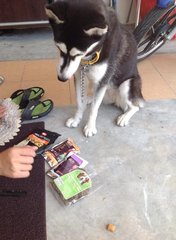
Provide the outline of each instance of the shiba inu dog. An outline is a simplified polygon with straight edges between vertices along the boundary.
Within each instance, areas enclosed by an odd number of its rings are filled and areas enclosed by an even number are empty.
[[[65,82],[74,75],[77,97],[77,110],[74,117],[67,120],[66,127],[77,127],[81,120],[87,104],[91,102],[90,113],[87,123],[84,129],[84,133],[86,137],[90,137],[97,133],[96,122],[99,107],[104,97],[111,103],[115,104],[122,109],[123,113],[117,118],[117,126],[123,126],[127,125],[130,119],[143,105],[144,100],[141,91],[141,80],[137,68],[137,54],[136,43],[132,34],[123,27],[118,20],[115,11],[109,7],[101,0],[58,0],[51,4],[46,6],[46,10],[53,32],[55,44],[59,51],[59,63],[57,68],[59,80]],[[87,97],[87,82],[91,82],[93,89],[92,99]]]

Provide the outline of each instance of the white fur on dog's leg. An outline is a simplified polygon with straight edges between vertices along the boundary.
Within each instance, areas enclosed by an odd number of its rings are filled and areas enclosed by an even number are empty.
[[[87,99],[87,105],[92,103],[92,97],[88,96]]]
[[[66,122],[66,126],[70,128],[74,128],[78,126],[80,122],[80,119],[73,118],[69,118]]]
[[[76,88],[77,104],[77,110],[74,117],[70,118],[66,121],[66,126],[70,128],[74,128],[78,126],[81,120],[85,109],[86,109],[87,103],[87,91],[86,82],[85,85],[85,93],[83,97],[81,95],[80,80],[81,76],[80,75],[80,71],[78,71],[75,75],[76,84]]]
[[[122,127],[126,126],[129,122],[129,121],[134,114],[139,110],[139,107],[135,106],[133,106],[123,114],[120,115],[117,120],[117,125]]]
[[[74,128],[78,126],[82,118],[83,114],[86,104],[84,104],[80,107],[78,107],[78,109],[74,117],[70,118],[66,121],[66,126],[70,128]]]
[[[127,125],[129,121],[130,120],[126,117],[126,113],[125,113],[121,115],[120,115],[117,120],[117,125],[121,127],[123,127]]]
[[[84,129],[84,133],[86,137],[91,137],[97,133],[97,131],[96,127],[90,124],[89,124],[85,126]]]
[[[98,112],[99,107],[105,94],[107,87],[108,86],[105,86],[97,90],[96,91],[96,95],[95,93],[94,100],[92,102],[91,106],[89,119],[84,129],[84,133],[86,137],[90,137],[96,134],[97,133],[96,124],[96,120]]]

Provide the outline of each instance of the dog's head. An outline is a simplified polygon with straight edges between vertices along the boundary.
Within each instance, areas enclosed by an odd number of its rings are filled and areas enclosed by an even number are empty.
[[[86,58],[93,53],[94,49],[96,49],[103,40],[108,31],[108,17],[106,5],[104,4],[102,0],[58,0],[51,4],[46,6],[46,14],[48,15],[51,26],[53,31],[54,39],[56,45],[59,51],[60,58],[58,68],[58,80],[65,81],[71,77],[77,70],[79,66],[82,59]]]

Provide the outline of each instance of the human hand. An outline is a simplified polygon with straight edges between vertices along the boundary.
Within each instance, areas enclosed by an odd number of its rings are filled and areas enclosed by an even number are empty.
[[[5,115],[6,108],[4,106],[0,105],[0,118],[4,117]]]
[[[30,173],[30,172],[32,169],[32,165],[34,161],[34,156],[35,158],[36,154],[35,152],[38,148],[34,146],[25,146],[19,147],[15,146],[15,147],[10,148],[0,153],[0,175],[12,178],[24,178],[29,177]]]

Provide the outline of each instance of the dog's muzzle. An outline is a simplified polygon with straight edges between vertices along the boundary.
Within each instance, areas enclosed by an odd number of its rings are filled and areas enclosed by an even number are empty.
[[[64,77],[57,75],[59,76],[57,76],[59,81],[64,82],[65,82],[69,79],[68,78],[64,78]]]

